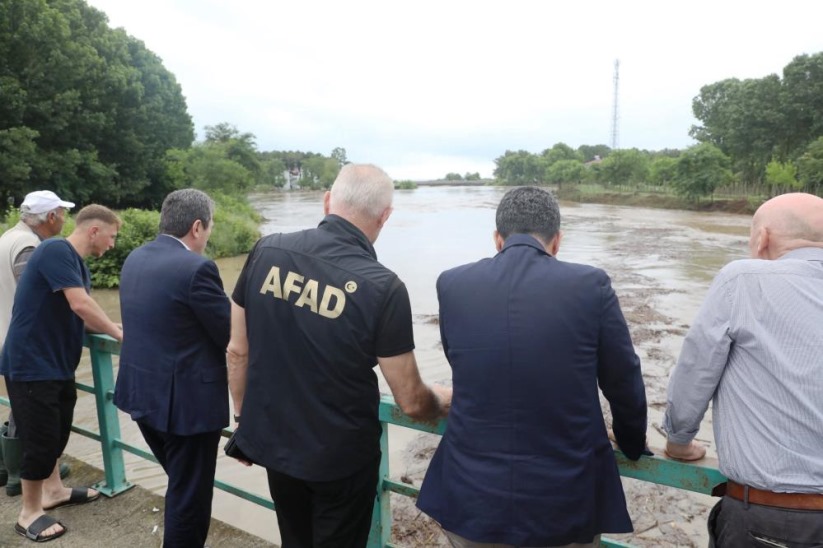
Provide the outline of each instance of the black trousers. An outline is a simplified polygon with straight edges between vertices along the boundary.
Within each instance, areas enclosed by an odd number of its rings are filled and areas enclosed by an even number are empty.
[[[10,381],[6,378],[6,383],[10,402],[15,414],[17,435],[22,442],[22,458],[20,470],[20,478],[31,481],[44,480],[50,476],[69,439],[77,395],[74,380],[28,381]]]
[[[168,476],[168,485],[165,499],[163,548],[202,548],[205,544],[210,524],[218,444],[220,439],[220,431],[210,432],[188,436],[182,436],[158,431],[138,421],[138,425],[144,438]]]
[[[729,497],[723,497],[712,510],[709,517],[709,548],[823,548],[823,511],[798,510],[784,509],[747,503]]]
[[[376,494],[380,457],[351,476],[335,481],[319,482],[302,480],[271,470],[267,470],[270,490],[275,506],[282,542],[282,548],[361,548],[367,545]]]

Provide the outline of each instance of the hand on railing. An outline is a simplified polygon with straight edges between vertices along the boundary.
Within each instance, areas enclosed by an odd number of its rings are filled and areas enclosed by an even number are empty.
[[[667,442],[665,450],[665,454],[670,458],[683,461],[695,461],[704,458],[706,453],[706,447],[692,440],[687,444],[677,444],[670,441]]]

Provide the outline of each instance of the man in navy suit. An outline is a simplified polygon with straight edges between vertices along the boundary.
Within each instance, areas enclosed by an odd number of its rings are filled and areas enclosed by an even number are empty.
[[[160,219],[160,234],[155,240],[132,251],[122,267],[120,293],[123,328],[129,339],[122,347],[114,403],[136,421],[148,445],[168,475],[165,510],[164,546],[168,548],[203,546],[209,529],[218,444],[222,429],[229,424],[228,390],[225,351],[230,335],[230,305],[215,263],[202,256],[213,227],[214,202],[203,192],[193,189],[183,189],[170,193],[163,202]]]
[[[644,451],[647,416],[645,391],[639,363],[618,301],[605,271],[589,266],[556,260],[561,239],[559,207],[551,194],[536,187],[511,189],[503,198],[496,212],[495,257],[442,272],[437,283],[442,343],[453,372],[454,394],[446,432],[432,460],[418,498],[418,507],[438,521],[455,547],[497,546],[598,546],[600,534],[630,532],[632,528],[616,463],[599,403],[598,384],[611,406],[616,441],[630,459],[637,460]]]

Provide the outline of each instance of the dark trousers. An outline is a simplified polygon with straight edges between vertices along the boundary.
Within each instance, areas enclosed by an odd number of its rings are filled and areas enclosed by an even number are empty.
[[[20,469],[20,478],[35,481],[48,479],[54,469],[57,461],[65,448],[69,438],[77,396],[74,380],[28,381],[10,381],[6,379],[10,402],[13,407],[17,426],[17,434],[22,444],[22,459]]]
[[[784,509],[745,503],[729,497],[723,497],[712,510],[709,517],[709,548],[823,548],[823,511],[796,510]]]
[[[220,431],[184,436],[160,432],[138,421],[138,425],[148,445],[168,476],[168,484],[165,500],[163,547],[168,548],[202,548],[206,541],[210,524],[218,444],[220,439]]]
[[[334,481],[318,482],[300,480],[272,470],[267,470],[270,490],[275,506],[282,542],[282,548],[361,548],[367,545],[376,494],[380,457],[350,477]]]

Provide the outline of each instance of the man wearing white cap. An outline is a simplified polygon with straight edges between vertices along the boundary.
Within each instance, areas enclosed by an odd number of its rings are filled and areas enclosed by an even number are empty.
[[[65,210],[75,207],[74,203],[62,200],[53,191],[43,190],[27,194],[20,208],[20,221],[0,236],[0,350],[6,337],[11,318],[14,297],[18,281],[35,247],[43,240],[59,235],[62,230],[65,219]],[[20,443],[16,436],[16,430],[12,414],[10,412],[7,426],[0,426],[0,487],[5,483],[7,496],[17,496],[22,492],[19,475]],[[67,465],[61,464],[61,477],[65,477],[69,470]]]

